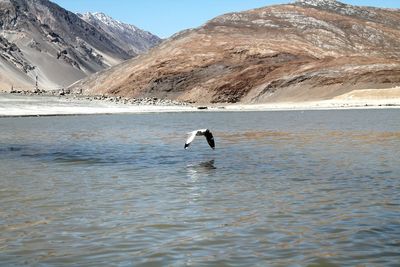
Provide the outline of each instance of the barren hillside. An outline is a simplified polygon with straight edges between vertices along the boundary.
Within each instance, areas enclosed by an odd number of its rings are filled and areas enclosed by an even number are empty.
[[[232,102],[255,103],[277,101],[288,101],[326,99],[360,88],[387,88],[400,84],[400,10],[353,6],[330,0],[301,0],[292,4],[271,6],[239,13],[232,13],[215,18],[199,28],[185,31],[174,36],[149,53],[92,76],[75,84],[73,89],[82,89],[89,94],[113,94],[137,97],[151,96],[164,97],[200,103]]]

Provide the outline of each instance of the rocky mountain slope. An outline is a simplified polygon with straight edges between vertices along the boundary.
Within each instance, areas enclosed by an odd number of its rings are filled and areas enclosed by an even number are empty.
[[[400,11],[395,9],[383,9],[353,6],[330,0],[301,0],[290,4],[273,6],[220,16],[195,29],[184,31],[170,38],[148,54],[127,61],[106,71],[101,72],[75,84],[72,89],[82,89],[89,94],[113,94],[137,97],[151,96],[172,98],[200,103],[232,102],[254,103],[277,101],[291,101],[327,99],[358,88],[385,88],[400,84]]]
[[[101,29],[114,39],[119,46],[124,48],[130,55],[134,56],[147,52],[151,48],[159,44],[162,40],[157,36],[150,33],[151,32],[144,31],[132,25],[120,22],[103,13],[92,13],[78,14],[78,16],[95,27]]]
[[[12,87],[26,90],[34,88],[37,77],[40,89],[54,89],[66,86],[93,73],[117,64],[136,55],[131,46],[128,49],[123,41],[117,40],[115,36],[111,35],[102,28],[94,26],[74,14],[47,0],[0,0],[0,90],[8,90]],[[146,47],[140,46],[138,51]]]

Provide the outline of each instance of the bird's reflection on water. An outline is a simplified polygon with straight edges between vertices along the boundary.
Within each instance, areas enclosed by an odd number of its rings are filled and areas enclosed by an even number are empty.
[[[197,165],[197,167],[202,169],[206,171],[214,170],[218,168],[215,167],[215,160],[213,159],[211,160],[202,162]]]
[[[211,160],[205,161],[198,163],[193,164],[188,164],[187,167],[189,170],[193,170],[197,172],[208,172],[217,169],[215,166],[215,160],[213,159]]]
[[[187,176],[192,180],[197,180],[202,175],[209,175],[213,173],[217,168],[215,165],[215,160],[213,159],[211,160],[204,161],[197,163],[191,163],[187,165]]]

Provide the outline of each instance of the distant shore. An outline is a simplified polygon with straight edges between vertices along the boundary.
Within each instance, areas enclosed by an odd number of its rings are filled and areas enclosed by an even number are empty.
[[[0,117],[25,117],[48,116],[78,115],[113,114],[146,113],[169,112],[182,112],[195,111],[197,108],[186,103],[174,101],[166,99],[148,98],[141,99],[101,96],[89,96],[70,94],[56,95],[40,94],[0,93]]]
[[[54,116],[73,115],[116,114],[171,112],[217,111],[262,111],[307,110],[329,110],[352,109],[379,109],[400,108],[400,88],[396,88],[373,90],[375,89],[357,90],[328,100],[310,101],[283,102],[259,104],[226,104],[226,103],[207,105],[193,105],[189,103],[182,102],[165,99],[151,98],[144,98],[140,99],[132,98],[126,98],[115,96],[87,96],[79,94],[73,94],[63,92],[53,93],[42,93],[38,92],[34,93],[19,92],[13,93],[0,93],[0,117]]]

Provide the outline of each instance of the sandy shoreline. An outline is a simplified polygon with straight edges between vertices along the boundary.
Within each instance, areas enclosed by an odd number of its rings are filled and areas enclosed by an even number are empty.
[[[400,108],[400,98],[392,101],[384,101],[378,100],[364,101],[356,100],[352,101],[346,100],[341,101],[339,100],[326,100],[320,101],[298,102],[286,102],[266,104],[260,104],[248,105],[244,104],[232,105],[225,106],[225,110],[230,111],[279,111],[302,110],[333,110],[356,109],[387,109]]]
[[[359,90],[328,100],[301,102],[289,102],[258,104],[226,104],[210,105],[200,111],[199,107],[187,105],[169,105],[157,104],[149,105],[143,104],[115,103],[107,101],[82,98],[49,96],[29,96],[6,94],[0,94],[0,117],[52,116],[75,115],[116,114],[154,113],[169,112],[222,111],[262,111],[307,110],[329,110],[352,109],[379,109],[400,108],[400,88],[394,88],[379,92],[382,95],[375,95],[379,90]]]
[[[354,90],[348,93],[336,97],[332,99],[326,100],[313,101],[293,102],[270,103],[266,104],[244,105],[231,105],[226,107],[227,110],[255,110],[253,111],[262,110],[319,110],[342,109],[368,109],[391,108],[400,108],[400,87],[394,87],[396,88],[378,89],[370,89]]]

